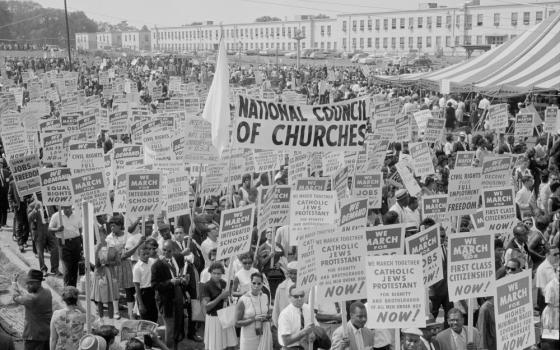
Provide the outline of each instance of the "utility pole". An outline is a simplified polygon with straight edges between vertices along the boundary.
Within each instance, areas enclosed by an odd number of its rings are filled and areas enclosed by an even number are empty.
[[[293,38],[293,39],[297,41],[297,52],[296,69],[299,70],[300,60],[300,41],[303,39],[305,39],[305,36],[300,32],[302,31],[298,29]]]
[[[71,52],[70,33],[68,20],[67,1],[68,0],[64,0],[65,16],[66,27],[67,37],[68,57],[69,61],[70,71],[72,71],[72,65]]]

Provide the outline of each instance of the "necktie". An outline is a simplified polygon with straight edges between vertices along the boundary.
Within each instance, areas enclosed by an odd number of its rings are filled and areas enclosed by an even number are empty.
[[[173,263],[172,259],[167,259],[168,264],[172,273],[172,276],[176,278],[177,272]]]
[[[356,330],[355,337],[357,348],[357,350],[364,350],[365,348],[363,339],[362,334],[362,330],[361,328]]]
[[[300,307],[299,311],[300,315],[300,330],[303,330],[305,327],[305,322],[303,314],[303,311]]]

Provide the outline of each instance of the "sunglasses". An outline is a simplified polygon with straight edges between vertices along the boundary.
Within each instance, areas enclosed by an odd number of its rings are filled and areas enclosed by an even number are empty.
[[[262,285],[262,282],[252,282],[252,285],[260,285],[258,286]]]
[[[290,295],[295,299],[303,299],[304,297],[303,293],[302,295]]]
[[[516,271],[517,269],[518,268],[510,267],[506,266],[505,269],[507,271]]]

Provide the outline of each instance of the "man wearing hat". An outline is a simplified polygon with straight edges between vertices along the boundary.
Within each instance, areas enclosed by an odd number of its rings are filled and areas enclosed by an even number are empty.
[[[83,336],[80,340],[79,346],[79,350],[106,350],[107,346],[105,339],[103,337],[96,335],[88,334]]]
[[[406,209],[408,206],[410,198],[408,191],[405,189],[400,189],[395,192],[395,197],[397,201],[389,210],[398,213],[398,219],[399,223],[404,223],[408,221],[406,219],[407,215],[407,211]]]
[[[50,290],[43,288],[41,284],[43,280],[43,274],[41,270],[30,269],[25,280],[27,292],[22,294],[16,280],[13,284],[13,301],[19,305],[23,305],[25,309],[24,318],[24,329],[23,333],[24,345],[24,350],[48,350],[50,345],[50,323],[52,316],[52,296]]]
[[[420,338],[421,344],[420,342],[419,350],[440,350],[439,345],[435,341],[435,337],[439,331],[443,323],[437,322],[431,314],[427,316],[426,327],[420,329],[423,334]]]
[[[278,319],[281,312],[286,306],[290,304],[290,297],[289,290],[290,286],[296,283],[297,278],[298,262],[296,261],[292,261],[287,264],[287,277],[283,282],[279,284],[276,290],[275,298],[272,316],[273,325],[278,325]]]
[[[459,140],[454,144],[453,149],[453,153],[455,153],[459,151],[468,151],[470,150],[469,145],[466,141],[466,133],[463,131],[462,130],[459,134]]]
[[[402,339],[401,350],[418,350],[421,343],[420,339],[423,334],[421,330],[417,328],[406,328],[401,331],[402,335]]]

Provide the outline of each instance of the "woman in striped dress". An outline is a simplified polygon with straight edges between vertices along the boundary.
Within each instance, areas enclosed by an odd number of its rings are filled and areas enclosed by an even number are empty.
[[[116,249],[117,255],[116,264],[113,266],[114,272],[120,288],[125,290],[128,313],[128,318],[133,319],[133,312],[135,297],[135,291],[132,279],[132,266],[130,258],[145,240],[145,236],[142,236],[135,246],[128,250],[125,247],[129,234],[124,232],[124,218],[120,215],[114,215],[109,221],[109,226],[111,229],[111,233],[106,237],[107,246]],[[119,320],[120,316],[117,308],[115,311],[115,318]]]
[[[106,233],[104,229],[99,229],[99,241],[95,248],[95,271],[92,280],[92,294],[91,298],[97,305],[99,317],[103,318],[104,314],[103,309],[104,304],[108,304],[108,308],[109,318],[113,318],[113,310],[118,310],[119,288],[112,266],[117,262],[117,253],[115,249],[107,246],[106,237]]]

